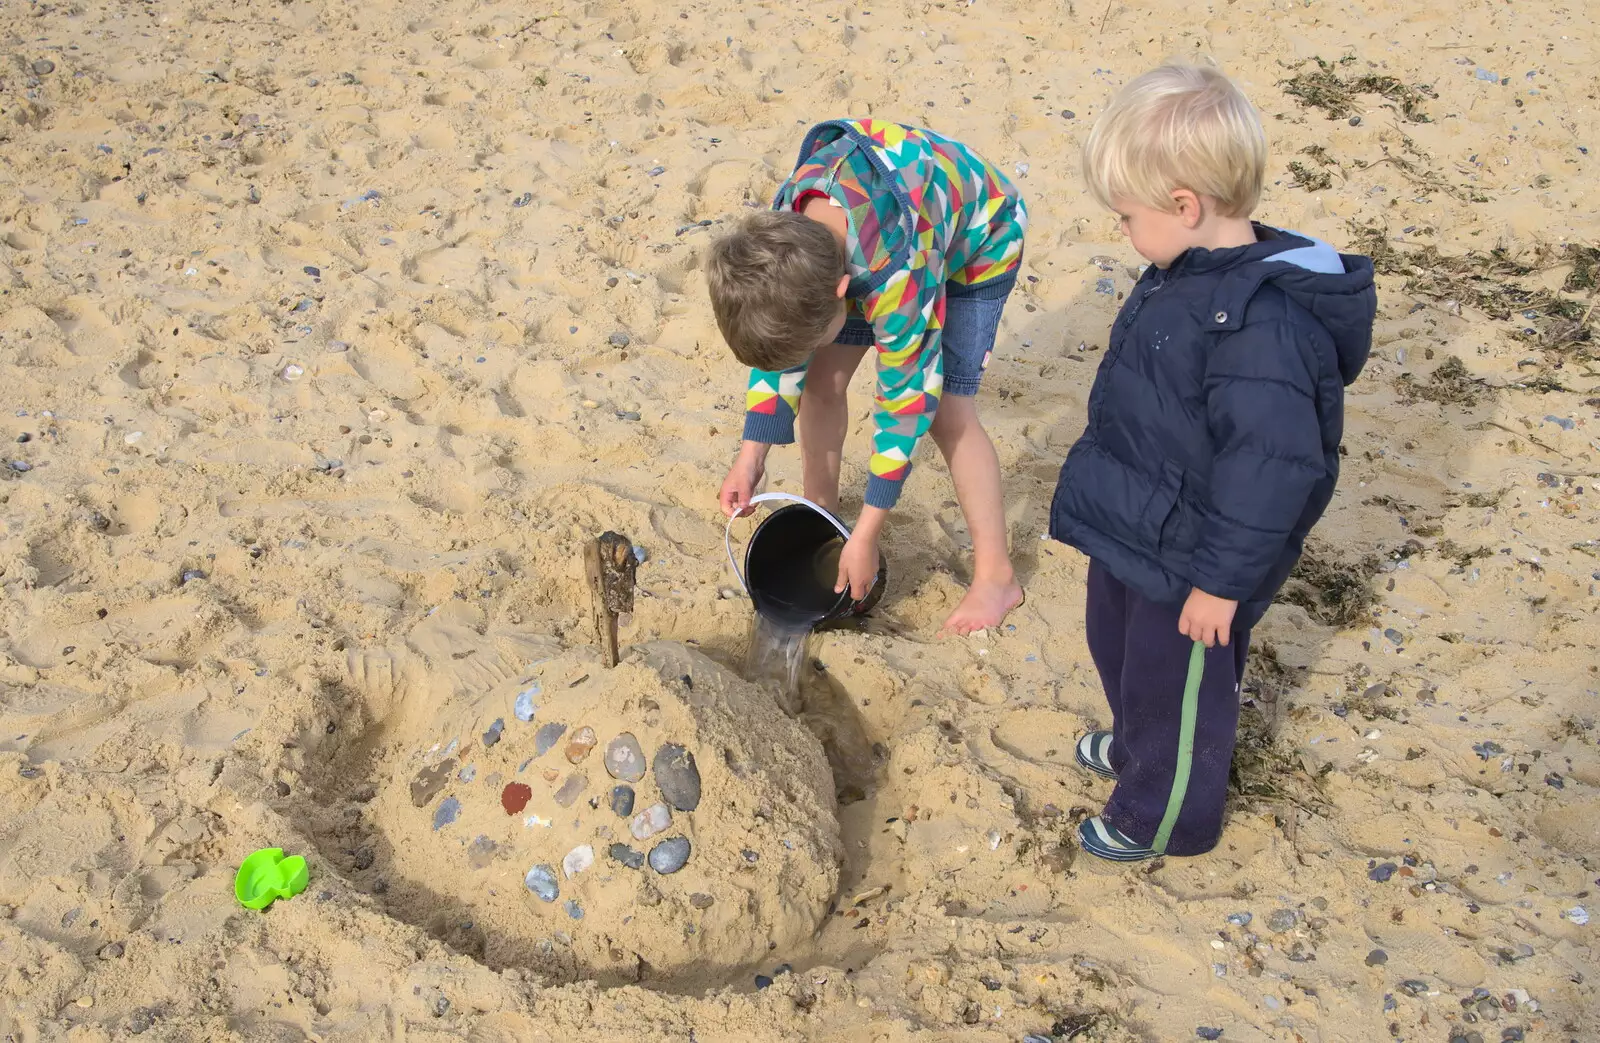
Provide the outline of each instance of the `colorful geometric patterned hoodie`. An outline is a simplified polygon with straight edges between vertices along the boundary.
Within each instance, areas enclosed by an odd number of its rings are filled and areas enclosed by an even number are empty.
[[[947,284],[977,286],[1008,274],[1019,266],[1027,218],[1021,195],[1002,173],[964,145],[923,129],[870,119],[829,121],[815,126],[804,139],[795,171],[778,192],[773,209],[792,209],[807,196],[821,192],[843,208],[847,218],[848,299],[852,310],[873,325],[878,353],[873,446],[865,503],[890,509],[898,500],[918,440],[927,432],[937,408],[943,383],[941,340]],[[745,440],[790,445],[808,363],[783,371],[751,371],[747,394]]]

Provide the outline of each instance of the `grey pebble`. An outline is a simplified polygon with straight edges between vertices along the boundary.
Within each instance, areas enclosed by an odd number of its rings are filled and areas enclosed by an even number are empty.
[[[646,769],[645,757],[641,747],[634,735],[625,732],[617,736],[608,744],[604,754],[604,763],[607,771],[613,778],[626,782],[637,782],[644,777]]]
[[[625,818],[632,815],[635,802],[635,793],[632,787],[624,784],[613,787],[610,797],[610,807],[613,813],[620,817]]]
[[[563,808],[571,807],[587,787],[588,783],[587,775],[577,772],[570,774],[556,793],[554,799],[557,805]]]
[[[519,208],[525,207],[531,203],[533,196],[531,192],[524,192],[513,201],[512,206]]]
[[[546,902],[554,902],[559,896],[559,886],[554,869],[547,865],[542,864],[533,866],[526,874],[524,882],[527,889],[534,893],[537,897]]]
[[[526,723],[531,722],[536,712],[536,706],[534,699],[541,691],[541,687],[536,681],[533,685],[519,693],[515,700],[514,711],[516,718],[520,721]]]
[[[1368,875],[1369,879],[1381,883],[1387,882],[1394,874],[1398,870],[1398,866],[1392,862],[1385,862],[1369,870]]]
[[[468,849],[468,860],[471,867],[476,870],[485,868],[491,863],[498,848],[496,842],[483,835],[478,835]]]
[[[1213,1041],[1221,1039],[1224,1033],[1223,1028],[1200,1026],[1196,1028],[1196,1036],[1200,1039]]]
[[[581,920],[584,916],[584,911],[578,902],[574,899],[570,899],[565,902],[565,909],[570,918],[574,920]]]
[[[652,869],[663,875],[670,875],[682,869],[689,859],[691,852],[690,842],[682,836],[670,838],[659,843],[649,853],[648,860]]]
[[[644,854],[623,843],[613,843],[608,849],[609,857],[628,868],[637,870],[644,866],[646,859]]]
[[[608,339],[608,343],[613,347],[622,348],[628,347],[631,342],[631,338],[629,334],[625,332],[619,331],[611,334]]]
[[[671,823],[671,812],[665,804],[657,803],[634,816],[630,824],[630,831],[636,840],[645,840],[665,830]]]
[[[103,960],[113,960],[122,957],[125,951],[125,947],[123,942],[118,941],[109,943],[99,950],[99,958]]]
[[[1464,1032],[1460,1030],[1455,1030],[1451,1035],[1449,1039],[1449,1043],[1484,1043],[1484,1038],[1481,1033],[1474,1031]]]
[[[536,757],[541,756],[553,748],[567,730],[567,724],[553,722],[542,725],[535,734],[534,749]]]
[[[695,893],[690,895],[690,905],[697,910],[702,910],[709,909],[715,902],[714,896],[704,893]]]
[[[504,719],[496,719],[482,735],[482,740],[485,747],[491,747],[499,742],[505,726]]]
[[[1069,109],[1063,109],[1061,113],[1062,118],[1070,120],[1075,119],[1076,115],[1074,111]]]
[[[155,1013],[146,1009],[138,1009],[130,1017],[128,1023],[128,1031],[134,1035],[140,1035],[147,1031],[153,1026],[155,1019]]]
[[[1267,925],[1270,930],[1276,933],[1282,933],[1293,929],[1298,921],[1298,917],[1295,911],[1287,908],[1280,908],[1270,913],[1267,919]]]
[[[363,871],[370,868],[373,864],[375,860],[375,855],[371,848],[362,848],[356,852],[353,862],[355,868],[359,871]]]
[[[1481,759],[1486,761],[1495,756],[1505,753],[1505,748],[1497,742],[1491,740],[1475,744],[1472,749],[1479,755]]]
[[[441,995],[437,997],[433,1006],[433,1012],[436,1017],[444,1017],[450,1010],[451,1004],[447,997]]]
[[[1525,1039],[1525,1030],[1519,1027],[1508,1027],[1502,1030],[1501,1037],[1502,1043],[1522,1043]]]
[[[647,176],[654,177],[661,175],[665,172],[665,166],[657,166],[652,168],[647,172]]]
[[[454,758],[448,758],[438,764],[431,767],[420,769],[410,784],[410,794],[413,805],[419,808],[426,806],[447,783],[457,763]]]
[[[1388,955],[1383,949],[1372,949],[1366,957],[1365,962],[1368,967],[1376,967],[1385,965],[1388,960]]]
[[[756,989],[763,990],[769,987],[773,984],[773,978],[765,975],[757,975],[753,978]],[[1034,1039],[1039,1038],[1030,1036],[1026,1039]]]
[[[1409,996],[1416,997],[1426,994],[1429,990],[1429,986],[1427,982],[1415,979],[1409,979],[1401,982],[1399,986],[1400,990]]]
[[[1392,628],[1389,628],[1384,631],[1384,637],[1397,646],[1403,644],[1404,640],[1404,636],[1398,631]]]
[[[680,745],[669,743],[661,745],[652,762],[656,784],[666,802],[678,811],[691,812],[697,808],[701,794],[701,780],[693,754]]]
[[[19,460],[12,460],[9,465],[13,471],[20,473],[25,473],[33,469],[33,465],[27,461]]]
[[[308,275],[314,278],[320,278],[321,274],[320,269],[315,266],[308,265],[303,267],[303,272]]]
[[[459,815],[461,806],[457,798],[451,796],[442,801],[433,818],[432,829],[437,832],[444,826],[453,823]]]
[[[1253,921],[1253,914],[1247,911],[1230,914],[1226,919],[1229,924],[1242,927],[1247,926]]]
[[[468,765],[462,769],[458,775],[458,779],[465,783],[470,783],[476,778],[477,770],[476,765]]]
[[[39,59],[32,62],[31,67],[32,72],[38,76],[43,76],[52,73],[56,67],[54,62],[48,59]]]
[[[639,411],[617,411],[616,414],[619,419],[632,422],[637,422],[642,419],[642,415]]]
[[[750,864],[756,864],[759,860],[759,854],[753,850],[747,849],[742,849],[741,854],[745,861]]]

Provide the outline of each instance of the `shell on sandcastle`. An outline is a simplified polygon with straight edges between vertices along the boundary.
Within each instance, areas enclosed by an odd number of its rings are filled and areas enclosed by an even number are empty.
[[[457,695],[441,701],[432,719],[393,737],[398,752],[386,771],[387,784],[370,807],[372,822],[399,855],[390,872],[391,897],[450,904],[451,915],[489,925],[480,957],[491,966],[514,964],[562,978],[578,965],[588,976],[633,971],[643,961],[658,979],[696,973],[696,968],[753,963],[808,939],[824,920],[838,883],[840,844],[832,778],[819,742],[761,690],[679,643],[660,642],[635,648],[619,667],[604,671],[585,648],[538,665],[540,683],[524,676],[477,695]],[[478,766],[473,780],[461,781],[438,769],[446,756]],[[533,684],[543,692],[536,706],[523,697]],[[442,816],[443,799],[455,802]]]

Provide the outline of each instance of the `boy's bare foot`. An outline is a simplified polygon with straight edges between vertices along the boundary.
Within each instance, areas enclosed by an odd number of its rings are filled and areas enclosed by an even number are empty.
[[[963,636],[1000,624],[1009,612],[1021,604],[1024,598],[1023,589],[1014,577],[1004,582],[975,580],[960,603],[939,632],[939,636]]]

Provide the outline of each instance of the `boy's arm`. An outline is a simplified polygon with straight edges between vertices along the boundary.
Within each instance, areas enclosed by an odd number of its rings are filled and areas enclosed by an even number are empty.
[[[895,506],[910,468],[910,459],[920,438],[928,431],[938,406],[943,381],[941,332],[945,307],[945,272],[942,258],[931,254],[914,254],[908,267],[891,278],[883,288],[866,303],[866,316],[873,326],[877,340],[877,387],[873,417],[875,429],[865,505],[886,510]]]
[[[1216,342],[1207,358],[1206,387],[1207,417],[1215,451],[1208,504],[1191,561],[1189,579],[1199,589],[1218,598],[1241,602],[1255,593],[1278,559],[1325,468],[1315,396],[1317,387],[1304,334],[1285,322],[1245,328]]]
[[[795,421],[810,359],[804,363],[784,371],[764,371],[752,369],[748,380],[743,440],[774,445],[788,445],[795,441]]]

